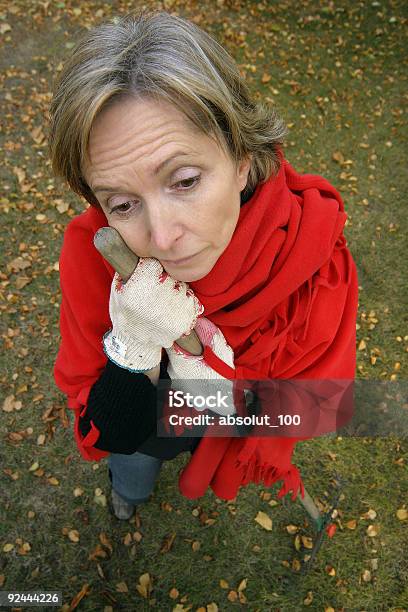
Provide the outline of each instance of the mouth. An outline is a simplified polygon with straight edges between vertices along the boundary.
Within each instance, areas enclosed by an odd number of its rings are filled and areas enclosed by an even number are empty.
[[[202,253],[204,251],[200,251],[200,252],[186,258],[184,258],[176,260],[169,260],[159,259],[162,264],[170,265],[168,266],[174,265],[176,266],[188,264],[196,257]]]

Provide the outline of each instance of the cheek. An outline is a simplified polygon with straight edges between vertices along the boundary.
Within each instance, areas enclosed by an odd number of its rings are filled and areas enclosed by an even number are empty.
[[[148,256],[144,242],[143,237],[139,229],[130,221],[129,222],[123,221],[119,222],[117,221],[108,222],[110,227],[112,227],[118,231],[128,247],[129,247],[131,251],[140,257],[144,257]]]

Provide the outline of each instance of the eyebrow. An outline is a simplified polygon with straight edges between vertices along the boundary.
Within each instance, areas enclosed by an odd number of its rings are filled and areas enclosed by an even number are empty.
[[[192,156],[193,154],[182,151],[177,151],[170,157],[163,161],[157,166],[153,172],[154,176],[158,175],[165,166],[169,164],[172,160],[178,157],[185,156]],[[121,187],[117,187],[101,186],[97,185],[92,187],[93,193],[100,192],[112,192],[121,191]]]

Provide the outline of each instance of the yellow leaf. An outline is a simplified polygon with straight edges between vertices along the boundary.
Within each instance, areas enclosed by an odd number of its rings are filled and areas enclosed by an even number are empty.
[[[404,521],[402,520],[407,520],[408,516],[408,510],[405,508],[401,508],[397,510],[396,515],[399,520]]]
[[[304,547],[308,549],[312,549],[313,547],[313,543],[312,538],[305,536],[301,536],[302,543]]]
[[[340,164],[341,164],[344,162],[344,158],[342,154],[343,153],[336,151],[338,152],[333,152],[332,157],[332,159]]]
[[[297,533],[299,529],[297,526],[290,524],[291,525],[287,525],[286,528],[287,532],[291,535],[293,535]]]
[[[369,525],[366,532],[369,537],[374,537],[378,535],[379,531],[379,526],[377,525]]]
[[[306,606],[310,605],[313,601],[313,595],[312,591],[308,591],[307,594],[306,598],[303,601],[304,605]]]
[[[294,541],[295,550],[300,551],[301,545],[301,540],[299,535],[296,535]]]
[[[127,586],[126,582],[121,582],[116,584],[116,590],[119,592],[125,593],[129,592],[129,590]]]
[[[59,213],[62,214],[68,211],[69,207],[69,204],[61,200],[57,203],[57,205],[56,207]]]
[[[371,509],[370,508],[367,512],[360,516],[362,517],[360,518],[372,520],[376,518],[377,514],[375,510]]]
[[[357,523],[357,522],[354,518],[346,523],[346,527],[351,530],[352,530],[356,529]]]
[[[265,513],[261,511],[259,511],[256,516],[254,520],[264,528],[264,529],[269,531],[272,530],[272,521],[270,517]]]
[[[59,483],[58,479],[54,477],[50,477],[49,479],[48,477],[48,482],[52,485],[56,486],[60,484]]]
[[[225,589],[229,588],[229,583],[226,581],[222,579],[221,579],[219,584],[221,588]]]
[[[70,530],[68,533],[68,537],[71,541],[75,543],[79,542],[79,532],[76,530]]]
[[[137,583],[136,588],[137,590],[142,597],[147,598],[147,589],[145,587],[138,584]]]
[[[11,31],[11,27],[8,23],[4,23],[0,25],[0,34],[2,35],[10,31]]]
[[[371,580],[371,572],[367,569],[363,571],[362,578],[364,582],[370,582]]]
[[[141,575],[139,579],[139,583],[144,586],[150,586],[151,581],[149,573],[144,573],[146,574]]]
[[[33,463],[30,467],[29,470],[30,471],[34,471],[38,470],[39,466],[38,462]]]
[[[14,549],[14,544],[8,543],[6,543],[3,547],[3,552],[7,553]]]
[[[73,492],[74,497],[78,497],[82,495],[84,492],[82,488],[78,487],[76,487]]]
[[[15,397],[14,395],[11,395],[6,397],[3,403],[2,409],[3,411],[8,413],[13,411],[14,407],[14,403]]]
[[[216,603],[214,602],[210,602],[212,603],[207,604],[207,612],[218,612],[218,607]]]
[[[237,590],[240,592],[244,590],[247,586],[247,579],[243,579],[240,583]]]
[[[364,350],[366,347],[366,342],[363,340],[361,340],[358,346],[358,350]]]

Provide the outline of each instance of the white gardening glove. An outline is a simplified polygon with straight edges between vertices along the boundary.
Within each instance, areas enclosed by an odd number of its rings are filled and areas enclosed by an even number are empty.
[[[162,347],[168,348],[183,335],[188,335],[195,326],[198,317],[205,309],[185,282],[177,281],[165,272],[159,261],[153,258],[140,258],[132,275],[124,285],[116,272],[112,282],[109,306],[109,312],[113,327],[103,338],[104,350],[109,359],[118,365],[131,371],[145,371],[153,368],[161,362]]]
[[[194,406],[197,411],[208,409],[223,416],[236,414],[236,410],[233,401],[233,382],[225,378],[206,364],[202,356],[193,356],[175,344],[166,349],[169,359],[167,372],[172,381],[172,389],[181,391],[185,394],[190,393],[195,397],[199,395],[216,395],[218,390],[220,395],[228,398],[219,403],[214,407],[205,406],[199,407]],[[230,367],[234,369],[234,354],[232,348],[228,345],[224,336],[219,328],[208,319],[204,317],[199,317],[195,326],[195,330],[203,346],[209,345],[215,354]]]

